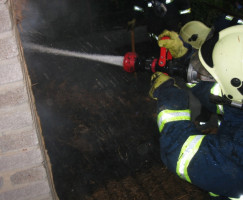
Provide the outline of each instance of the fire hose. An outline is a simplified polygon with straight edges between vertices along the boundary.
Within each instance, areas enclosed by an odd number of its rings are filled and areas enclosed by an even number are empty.
[[[186,82],[191,83],[197,83],[202,80],[205,81],[211,81],[215,82],[215,81],[211,75],[206,72],[205,74],[205,70],[198,70],[196,65],[191,63],[190,59],[184,60],[186,59],[174,59],[169,51],[169,50],[164,47],[160,47],[160,54],[159,58],[149,57],[151,58],[145,58],[141,56],[138,56],[138,54],[134,52],[127,52],[124,57],[123,62],[123,68],[126,72],[130,73],[137,72],[142,72],[147,71],[153,73],[158,72],[162,72],[167,75],[172,76],[177,76],[183,78]],[[170,39],[169,38],[169,37],[163,37],[162,40]],[[197,56],[193,56],[191,57],[195,57]]]
[[[177,61],[173,60],[171,53],[164,47],[160,47],[160,54],[159,58],[149,57],[151,58],[145,58],[140,56],[139,57],[137,53],[133,52],[127,52],[124,57],[123,63],[123,67],[125,71],[129,73],[138,72],[142,72],[146,71],[154,73],[158,71],[162,72],[165,74],[172,76],[179,76],[184,78],[187,79],[187,70],[184,65]],[[164,37],[161,39],[169,39],[169,37]]]

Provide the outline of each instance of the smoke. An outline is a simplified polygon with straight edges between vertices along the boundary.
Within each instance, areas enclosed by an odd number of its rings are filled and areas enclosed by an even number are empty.
[[[25,36],[25,40],[32,41],[42,41],[42,39],[46,39],[57,40],[59,36],[61,39],[66,37],[70,37],[74,35],[73,30],[78,30],[74,33],[77,35],[84,29],[86,29],[88,22],[87,9],[83,4],[83,0],[79,1],[73,0],[54,0],[50,1],[44,0],[26,0],[27,2],[21,16],[23,18],[22,23],[22,27],[21,34]]]
[[[122,67],[123,65],[123,56],[106,55],[96,54],[90,54],[77,52],[66,50],[59,49],[47,47],[45,46],[32,43],[23,43],[23,47],[30,50],[37,51],[42,53],[53,54],[61,56],[73,57],[86,59],[100,62],[118,66]]]

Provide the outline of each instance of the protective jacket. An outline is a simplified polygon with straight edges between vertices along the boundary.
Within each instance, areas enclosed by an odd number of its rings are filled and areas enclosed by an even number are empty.
[[[237,108],[226,106],[218,106],[210,102],[209,98],[211,93],[220,92],[214,83],[210,82],[201,82],[191,89],[193,93],[201,102],[208,109],[213,112],[217,112],[223,114],[222,120],[218,129],[218,133],[205,135],[198,131],[190,118],[189,99],[186,92],[172,85],[162,84],[153,94],[158,98],[157,109],[158,116],[157,121],[159,129],[160,139],[160,146],[161,158],[165,165],[183,179],[199,187],[204,190],[209,192],[213,199],[238,199],[243,198],[243,111]]]
[[[139,18],[141,15],[145,17],[148,31],[151,34],[159,35],[165,29],[176,31],[179,31],[180,27],[178,24],[183,25],[190,20],[190,16],[191,11],[190,2],[189,0],[157,0],[159,6],[154,6],[151,2],[153,1],[145,0],[137,0],[136,2],[135,0],[134,8],[135,18]]]

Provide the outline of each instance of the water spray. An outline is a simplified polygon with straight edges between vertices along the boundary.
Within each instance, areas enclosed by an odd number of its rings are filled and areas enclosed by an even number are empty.
[[[45,46],[32,43],[23,43],[23,47],[27,49],[29,49],[40,52],[44,53],[57,55],[62,56],[75,57],[80,58],[97,61],[100,62],[118,66],[123,67],[123,62],[124,56],[105,55],[97,54],[91,54],[78,52],[66,50],[59,49],[47,47]]]

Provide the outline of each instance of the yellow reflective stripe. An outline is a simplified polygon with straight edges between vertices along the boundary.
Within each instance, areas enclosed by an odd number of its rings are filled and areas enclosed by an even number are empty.
[[[222,96],[221,89],[218,83],[215,83],[213,87],[211,89],[211,94],[218,96]]]
[[[211,192],[209,192],[209,195],[213,197],[217,197],[220,196]]]
[[[217,107],[217,112],[216,110],[217,114],[223,114],[224,113],[223,108],[223,106],[221,105],[216,105]]]
[[[222,98],[222,94],[221,89],[218,83],[215,83],[213,87],[211,89],[211,94],[215,95],[216,96],[221,96]],[[223,114],[224,112],[223,105],[216,105],[217,109],[217,114]]]
[[[228,15],[224,18],[227,20],[231,21],[233,18],[233,16]]]
[[[191,13],[191,8],[187,8],[189,9],[181,10],[179,12],[181,15]]]
[[[166,2],[164,3],[169,4],[171,3],[175,0],[166,0]]]
[[[192,88],[198,84],[194,83],[186,83],[186,85],[188,88]]]
[[[135,5],[134,7],[133,5],[133,10],[136,11],[140,12],[144,12],[144,9],[141,7]]]
[[[160,112],[157,118],[157,122],[159,129],[160,133],[162,131],[166,123],[176,121],[186,120],[190,120],[190,110],[164,110]]]
[[[243,200],[243,195],[242,195],[238,198],[234,198],[228,197],[229,199],[234,200]]]
[[[240,18],[237,22],[237,24],[243,25],[243,20],[241,19]]]
[[[192,159],[197,152],[205,135],[192,135],[194,136],[189,136],[185,143],[184,144],[181,150],[177,163],[176,174],[177,172],[178,176],[187,181],[191,183],[190,176],[189,178],[188,171],[188,167]]]
[[[232,200],[243,200],[243,196],[242,194],[239,198],[235,198],[229,197],[228,198]],[[209,195],[213,197],[218,197],[220,196],[211,192],[209,192]]]
[[[221,120],[218,120],[217,125],[218,123],[218,128],[221,124]]]

